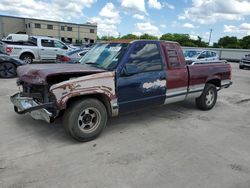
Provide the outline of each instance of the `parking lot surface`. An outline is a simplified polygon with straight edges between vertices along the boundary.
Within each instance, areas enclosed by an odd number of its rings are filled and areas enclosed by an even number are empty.
[[[28,115],[18,115],[13,112],[13,108],[8,97],[18,91],[14,79],[0,79],[0,86],[0,187],[9,187],[13,188],[26,187],[58,187],[62,188],[79,187],[93,188],[100,187],[128,188],[132,187],[145,188],[159,187],[180,188],[250,188],[250,70],[238,70],[238,64],[231,64],[233,68],[233,85],[228,89],[220,91],[215,109],[206,112],[196,109],[194,101],[188,101],[133,113],[110,120],[102,135],[96,140],[85,143],[79,143],[67,136],[64,132],[61,119],[52,124],[34,120]]]

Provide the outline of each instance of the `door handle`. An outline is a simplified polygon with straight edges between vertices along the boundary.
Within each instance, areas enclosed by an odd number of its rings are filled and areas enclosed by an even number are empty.
[[[56,48],[54,51],[58,51]]]
[[[44,51],[46,49],[41,49],[41,51]]]

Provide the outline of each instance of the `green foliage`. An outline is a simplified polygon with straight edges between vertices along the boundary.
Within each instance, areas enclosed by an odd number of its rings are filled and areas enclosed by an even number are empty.
[[[160,40],[170,41],[174,41],[180,43],[180,45],[184,46],[193,47],[208,47],[208,45],[206,42],[202,41],[202,38],[198,36],[198,40],[191,39],[190,35],[186,34],[170,33],[165,33],[167,34],[163,34],[160,38]],[[232,36],[234,37],[227,36],[220,38],[217,43],[214,43],[213,46],[215,48],[230,48],[239,49],[241,48],[246,49],[250,49],[250,35],[242,38],[243,39],[237,39],[239,38]],[[140,39],[153,40],[158,40],[158,38],[159,37],[148,34],[144,34],[140,36],[139,36],[132,34],[129,34],[122,36],[121,39],[132,39],[136,40]],[[112,36],[103,36],[101,37],[97,37],[98,40],[102,40],[107,41],[119,39]]]
[[[112,36],[103,36],[99,39],[105,41],[115,40],[116,38]]]
[[[243,37],[240,41],[240,46],[244,49],[250,49],[250,35]]]
[[[142,35],[141,34],[140,39],[153,40],[158,40],[158,37],[151,35],[150,35],[146,33]]]
[[[190,35],[186,34],[181,34],[175,33],[173,34],[169,33],[165,33],[167,34],[163,34],[160,39],[162,40],[169,41],[175,41],[179,43],[181,43],[179,44],[183,46],[196,47],[206,47],[208,46],[207,43],[203,42],[201,37],[197,37],[199,38],[196,40],[190,38]]]
[[[128,34],[123,36],[122,35],[121,39],[139,39],[140,37],[136,35],[132,34]]]
[[[240,46],[239,39],[238,41],[237,37],[234,37],[226,36],[221,38],[220,38],[218,42],[218,46],[221,48],[239,48]]]
[[[227,48],[240,49],[244,48],[242,49],[250,49],[250,35],[248,36],[246,36],[241,39],[239,39],[236,37],[234,37],[226,36],[219,39],[218,43],[214,43],[213,46],[215,48]]]

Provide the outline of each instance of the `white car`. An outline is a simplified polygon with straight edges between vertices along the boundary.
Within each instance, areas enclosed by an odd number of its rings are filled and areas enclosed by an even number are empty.
[[[187,61],[200,62],[198,63],[209,61],[219,60],[219,54],[218,56],[217,52],[208,50],[186,50],[184,53],[184,54],[186,61]]]
[[[15,42],[11,42],[3,41],[0,44],[0,51],[7,53],[9,55],[14,58],[18,58],[29,64],[33,62],[34,61],[40,61],[38,62],[47,61],[55,61],[56,59],[57,54],[62,54],[73,49],[71,49],[65,44],[59,40],[55,38],[46,37],[40,36],[31,36],[33,37],[29,37],[28,41]]]

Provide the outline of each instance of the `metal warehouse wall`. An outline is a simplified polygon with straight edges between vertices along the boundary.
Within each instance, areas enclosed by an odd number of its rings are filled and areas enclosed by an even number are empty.
[[[201,50],[210,50],[218,52],[220,59],[222,59],[234,61],[238,61],[247,54],[250,54],[250,49],[234,49],[218,48],[204,48],[188,47],[182,47],[183,51],[190,50],[200,49]]]

